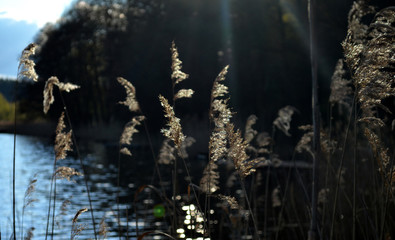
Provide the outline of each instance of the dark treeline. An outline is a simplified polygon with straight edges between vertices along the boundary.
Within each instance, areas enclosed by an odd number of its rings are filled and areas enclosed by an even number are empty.
[[[239,118],[244,119],[251,114],[256,114],[264,126],[270,126],[279,109],[286,105],[292,105],[301,111],[298,117],[304,123],[311,122],[311,93],[308,36],[307,1],[303,0],[206,0],[194,1],[172,0],[89,0],[75,2],[56,24],[46,25],[37,35],[35,40],[39,47],[35,58],[37,72],[40,77],[39,83],[31,86],[29,100],[42,103],[42,90],[46,80],[51,76],[56,76],[63,82],[70,82],[80,85],[82,89],[69,93],[66,100],[70,106],[69,110],[74,120],[82,125],[106,124],[131,118],[123,107],[116,103],[124,98],[123,88],[116,82],[116,77],[121,76],[129,80],[136,86],[138,99],[144,112],[155,131],[163,125],[161,108],[158,99],[159,92],[167,97],[172,94],[170,76],[171,68],[170,47],[173,39],[177,45],[183,65],[183,71],[190,74],[190,79],[184,83],[185,88],[193,88],[196,92],[192,99],[180,101],[177,106],[177,112],[198,119],[207,118],[210,90],[214,79],[225,65],[231,64],[227,82],[231,92],[231,105]],[[329,91],[330,79],[336,62],[342,55],[341,42],[346,34],[347,16],[352,0],[344,1],[319,1],[318,6],[317,29],[319,61],[319,81],[322,103],[326,104]],[[55,105],[49,113],[52,118],[58,118],[62,110],[60,98],[55,95]]]

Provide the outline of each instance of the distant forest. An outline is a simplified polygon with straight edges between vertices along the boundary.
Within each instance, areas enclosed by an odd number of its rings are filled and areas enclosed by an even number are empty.
[[[191,100],[177,102],[177,112],[198,120],[207,119],[210,90],[215,77],[226,64],[230,65],[227,81],[231,95],[230,104],[240,121],[244,121],[249,114],[257,114],[261,126],[269,127],[280,108],[290,104],[300,111],[296,120],[305,123],[311,122],[311,84],[308,36],[307,0],[205,0],[195,1],[173,0],[87,0],[75,2],[56,24],[46,24],[34,38],[39,47],[34,58],[39,79],[38,83],[22,86],[25,105],[20,108],[30,112],[42,112],[42,92],[46,79],[55,75],[63,82],[69,82],[80,85],[80,89],[68,94],[66,101],[74,107],[69,109],[72,118],[80,125],[108,124],[129,119],[128,113],[118,103],[124,96],[123,88],[116,81],[117,76],[124,77],[135,85],[138,99],[149,123],[155,131],[163,125],[162,111],[158,99],[159,92],[167,97],[171,95],[170,67],[171,63],[170,45],[173,39],[177,45],[183,65],[183,70],[191,76],[185,87],[195,89],[195,94]],[[336,1],[318,1],[316,18],[320,99],[323,118],[327,115],[330,80],[337,61],[343,54],[341,44],[346,35],[348,13],[353,0]],[[53,119],[57,119],[62,109],[59,99],[48,115]],[[390,1],[382,1],[375,6],[379,9],[389,5]]]

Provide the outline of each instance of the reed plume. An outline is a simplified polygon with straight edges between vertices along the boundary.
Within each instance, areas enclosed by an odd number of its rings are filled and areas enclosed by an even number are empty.
[[[273,125],[275,126],[285,134],[285,135],[290,136],[292,135],[289,133],[290,127],[290,123],[292,119],[292,116],[296,110],[294,107],[290,106],[288,106],[281,108],[278,112],[278,117],[274,120]]]
[[[60,91],[64,91],[69,92],[76,89],[80,88],[79,86],[74,84],[68,83],[64,83],[60,82],[58,78],[54,76],[51,76],[46,82],[43,93],[44,97],[43,104],[43,110],[45,114],[49,111],[50,107],[50,106],[54,101],[55,100],[53,94],[53,88],[56,84]]]
[[[175,85],[183,81],[189,77],[189,75],[181,71],[182,66],[182,62],[179,58],[178,50],[177,49],[174,41],[172,41],[171,51],[172,55],[171,57],[172,61],[172,65],[171,66],[172,72],[171,77],[173,80]]]
[[[210,136],[209,145],[209,161],[203,172],[203,175],[200,182],[200,186],[203,192],[210,194],[213,193],[219,189],[219,176],[217,162],[220,158],[224,157],[227,151],[227,138],[225,126],[229,123],[232,116],[232,112],[227,105],[228,99],[221,99],[228,94],[228,88],[222,83],[225,79],[229,66],[225,66],[218,75],[213,83],[213,87],[211,92],[211,96],[209,116],[211,122],[214,123],[214,127]]]
[[[344,106],[348,109],[352,108],[350,103],[352,99],[351,95],[353,92],[351,85],[351,81],[345,78],[346,71],[345,71],[344,67],[344,63],[343,59],[339,59],[337,63],[333,74],[331,80],[331,87],[330,85],[331,91],[329,101],[332,105],[336,103]]]
[[[66,180],[74,182],[71,178],[73,176],[83,176],[82,173],[79,172],[73,168],[69,167],[62,166],[57,168],[54,175],[55,179],[66,179]]]
[[[165,116],[168,120],[167,119],[167,124],[168,128],[165,128],[161,129],[161,133],[166,137],[172,140],[174,143],[177,149],[181,149],[182,145],[182,143],[185,139],[186,138],[182,131],[182,128],[180,123],[180,119],[176,117],[174,111],[173,107],[169,104],[167,99],[161,95],[159,95],[159,99],[163,108],[164,108]]]
[[[88,209],[87,208],[83,208],[78,211],[72,220],[71,238],[71,240],[76,239],[77,236],[87,227],[86,224],[77,224],[77,221],[80,215],[84,212],[88,211]]]
[[[119,103],[124,105],[128,107],[131,112],[137,112],[141,109],[140,108],[138,101],[136,99],[136,92],[135,88],[132,83],[131,83],[127,80],[121,77],[118,77],[117,80],[125,89],[127,95],[125,101],[120,101]]]
[[[120,144],[123,145],[130,145],[132,141],[133,137],[134,134],[139,132],[136,128],[136,126],[141,125],[141,123],[145,118],[145,117],[141,115],[142,116],[136,116],[132,118],[132,120],[125,125],[123,132],[120,139]],[[120,151],[123,154],[131,156],[132,155],[130,151],[125,147],[122,147]]]
[[[247,156],[246,151],[248,144],[241,136],[240,130],[234,130],[234,124],[230,123],[226,125],[226,130],[229,141],[229,148],[228,155],[231,160],[232,158],[235,168],[243,179],[244,178],[252,173],[256,171],[256,165],[263,160],[259,158],[250,160],[248,154]]]
[[[34,69],[35,65],[34,61],[28,58],[35,54],[35,49],[36,51],[37,45],[34,43],[30,43],[22,52],[22,54],[19,60],[18,73],[17,79],[21,79],[24,77],[28,79],[32,79],[34,81],[38,81],[38,76]]]
[[[98,233],[100,237],[101,236],[104,239],[106,239],[108,231],[108,225],[106,224],[104,216],[103,217],[100,222],[99,225],[99,229]]]
[[[349,14],[349,23],[348,32],[346,38],[342,43],[345,53],[346,61],[350,69],[356,91],[356,96],[362,111],[358,121],[364,123],[364,133],[368,140],[373,150],[381,174],[384,179],[392,179],[391,169],[388,167],[389,158],[384,141],[380,140],[380,131],[383,127],[388,126],[378,112],[380,110],[385,113],[392,114],[388,107],[382,101],[395,96],[395,69],[394,67],[395,61],[393,57],[395,53],[395,12],[394,8],[389,7],[382,10],[375,14],[373,21],[368,25],[363,23],[361,19],[366,15],[375,13],[375,9],[359,1],[355,2]]]
[[[228,196],[220,194],[219,194],[216,196],[232,209],[242,209],[239,205],[235,197]]]
[[[72,134],[72,130],[66,133],[64,130],[66,126],[65,127],[64,118],[65,115],[63,111],[58,121],[58,124],[56,130],[55,144],[54,148],[55,152],[55,157],[56,161],[61,159],[65,159],[67,156],[67,151],[72,151],[72,137],[71,139]]]

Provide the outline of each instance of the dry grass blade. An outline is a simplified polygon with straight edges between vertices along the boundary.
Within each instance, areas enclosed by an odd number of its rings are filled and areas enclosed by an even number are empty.
[[[85,212],[89,210],[86,208],[82,208],[84,209],[81,209],[77,212],[72,221],[71,239],[71,240],[76,239],[76,238],[86,227],[86,225],[82,224],[77,224],[77,221],[81,213]]]
[[[35,64],[33,60],[29,59],[30,57],[31,56],[35,54],[35,51],[37,47],[37,45],[33,43],[30,43],[22,52],[22,54],[19,60],[18,73],[18,79],[20,79],[23,77],[36,81],[38,80],[38,76],[34,68]]]
[[[83,212],[87,212],[89,210],[86,208],[85,208],[78,210],[78,211],[72,220],[73,223],[76,223],[79,217]]]
[[[131,112],[136,112],[140,110],[140,108],[137,100],[136,99],[136,92],[135,88],[132,83],[121,77],[118,77],[117,80],[121,85],[125,88],[127,96],[125,101],[120,101],[119,103],[124,105],[128,107]]]
[[[182,145],[182,143],[185,139],[185,135],[182,132],[182,128],[180,123],[180,119],[176,117],[173,109],[174,108],[169,105],[168,100],[161,95],[159,95],[159,99],[163,108],[164,108],[165,116],[168,120],[166,125],[170,128],[165,129],[161,129],[162,134],[173,141],[177,149],[181,149]]]
[[[72,141],[71,134],[72,136],[72,131],[71,129],[68,133],[64,132],[65,125],[64,120],[64,112],[62,112],[61,116],[60,116],[56,130],[55,146],[54,147],[56,160],[58,160],[63,159],[67,157],[67,151],[72,151],[71,147],[72,145]]]

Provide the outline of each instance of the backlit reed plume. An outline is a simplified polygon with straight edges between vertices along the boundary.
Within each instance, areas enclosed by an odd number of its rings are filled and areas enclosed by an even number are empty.
[[[342,59],[339,59],[336,65],[335,70],[332,76],[331,81],[331,87],[330,85],[331,91],[329,101],[332,105],[335,104],[339,104],[344,106],[348,109],[352,108],[350,103],[352,99],[351,95],[353,91],[351,87],[351,81],[347,79],[345,79],[345,74],[346,72],[344,68],[344,63]]]
[[[131,112],[140,112],[140,108],[136,96],[136,90],[132,83],[121,77],[116,78],[120,84],[125,88],[126,92],[126,97],[125,101],[120,101],[119,103],[124,105],[128,107]],[[120,145],[131,145],[132,140],[134,134],[139,132],[136,127],[139,125],[141,125],[145,118],[143,115],[139,115],[132,118],[132,120],[128,122],[125,126],[121,135],[120,141]],[[120,149],[120,153],[131,156],[132,154],[128,148],[124,146]]]
[[[87,226],[84,224],[78,224],[77,221],[80,215],[84,212],[88,211],[88,209],[86,208],[82,208],[84,209],[81,209],[77,212],[72,221],[71,238],[71,240],[76,239],[76,238]]]
[[[218,171],[218,167],[215,161],[209,161],[205,168],[203,172],[203,175],[200,181],[200,187],[203,193],[212,193],[216,192],[219,188],[219,180],[220,176]]]
[[[20,59],[19,58],[18,74],[17,78],[20,79],[24,78],[31,79],[34,81],[38,81],[38,76],[34,68],[35,64],[33,60],[29,59],[31,56],[35,54],[35,49],[36,51],[37,46],[35,43],[31,43],[23,50]]]
[[[274,120],[273,125],[275,126],[285,134],[285,135],[290,136],[292,135],[289,133],[290,127],[290,123],[292,119],[292,116],[296,110],[294,107],[290,106],[288,106],[281,108],[278,112],[278,117]]]
[[[175,151],[176,149],[172,146],[170,144],[171,139],[166,138],[162,143],[159,154],[158,163],[161,164],[168,165],[173,163],[176,159]]]
[[[167,118],[167,124],[165,124],[169,127],[161,129],[161,133],[166,137],[172,140],[174,143],[177,149],[181,149],[182,143],[185,139],[185,135],[183,134],[182,129],[180,122],[180,119],[176,117],[172,106],[169,104],[167,99],[161,95],[159,95],[159,99],[165,113],[165,117]]]
[[[395,63],[394,57],[395,51],[395,11],[393,7],[386,8],[377,13],[369,25],[364,24],[361,19],[366,15],[375,13],[374,8],[360,2],[356,2],[353,6],[349,14],[349,24],[347,36],[342,45],[345,52],[346,61],[351,71],[356,90],[357,98],[362,111],[362,115],[358,121],[365,123],[364,128],[364,133],[368,140],[373,150],[380,172],[384,178],[392,180],[391,171],[388,167],[389,157],[384,142],[380,140],[380,129],[385,126],[389,127],[379,115],[378,111],[390,113],[390,109],[381,102],[385,99],[395,96],[395,68],[393,67]]]
[[[54,148],[55,152],[55,156],[56,160],[65,159],[67,156],[67,151],[72,151],[72,137],[71,139],[72,134],[72,130],[66,133],[64,130],[66,126],[65,127],[64,118],[64,112],[62,112],[61,116],[60,116],[56,130],[55,144]]]
[[[83,176],[82,174],[73,168],[64,166],[62,166],[57,168],[54,175],[55,179],[65,179],[69,181],[73,181],[71,179],[72,176]]]
[[[190,76],[189,75],[181,71],[182,66],[182,62],[179,58],[178,50],[177,49],[173,40],[171,48],[172,57],[171,55],[172,63],[171,67],[172,71],[171,77],[173,80],[175,85],[186,79]]]
[[[216,196],[232,209],[242,209],[239,205],[235,197],[228,196],[220,194],[219,194]]]
[[[262,159],[260,158],[249,160],[249,156],[245,153],[248,146],[248,144],[241,136],[241,132],[238,130],[234,131],[234,126],[232,123],[228,123],[226,129],[229,142],[229,148],[228,155],[231,160],[232,158],[235,168],[243,179],[244,178],[252,173],[256,171],[256,166]]]
[[[174,41],[172,42],[171,51],[172,55],[171,57],[172,61],[172,65],[171,66],[172,72],[171,76],[173,83],[173,92],[175,86],[189,77],[189,75],[181,71],[182,66],[182,62],[179,58],[178,50],[177,49],[175,45]],[[191,89],[180,89],[173,97],[173,104],[177,99],[184,98],[191,98],[194,93],[195,92]]]
[[[217,162],[220,158],[224,157],[227,151],[227,139],[225,125],[229,123],[232,116],[232,112],[227,105],[228,99],[223,99],[228,93],[228,88],[222,83],[225,79],[229,66],[225,66],[215,79],[211,93],[211,98],[209,115],[210,121],[215,125],[210,136],[209,145],[209,161],[203,172],[203,175],[200,182],[200,186],[203,192],[210,194],[219,189],[219,176]]]
[[[125,101],[120,101],[119,103],[124,105],[128,107],[131,112],[136,112],[140,110],[139,104],[137,100],[136,99],[136,92],[135,88],[132,83],[131,83],[127,80],[121,77],[118,77],[117,80],[125,89],[127,95]]]
[[[134,133],[140,132],[136,129],[136,126],[141,125],[141,122],[146,118],[143,116],[136,116],[132,118],[132,120],[125,125],[123,132],[120,139],[120,144],[123,145],[130,145],[132,141]],[[125,147],[122,147],[120,151],[121,151],[121,153],[131,156],[132,155],[130,151]]]
[[[43,106],[43,110],[45,114],[49,111],[50,107],[50,106],[54,101],[55,100],[53,94],[53,88],[56,84],[60,91],[64,91],[69,92],[76,89],[80,88],[79,86],[74,84],[68,83],[61,83],[57,77],[53,76],[46,81],[43,94],[44,95]]]

